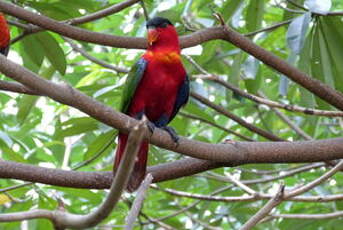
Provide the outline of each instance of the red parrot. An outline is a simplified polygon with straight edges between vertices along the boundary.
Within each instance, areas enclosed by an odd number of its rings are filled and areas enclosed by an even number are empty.
[[[0,53],[3,55],[7,56],[9,50],[10,38],[10,32],[5,18],[3,14],[1,12],[0,14]]]
[[[167,19],[160,17],[155,17],[147,22],[146,26],[148,31],[148,46],[147,50],[133,67],[128,76],[122,98],[121,109],[122,112],[134,118],[139,119],[144,115],[149,119],[149,130],[153,133],[154,127],[162,128],[170,134],[174,142],[178,143],[178,137],[173,129],[167,125],[176,115],[180,108],[187,103],[189,95],[189,79],[181,60],[178,35],[172,23]],[[149,146],[149,142],[145,141],[141,144],[138,154],[127,188],[128,192],[133,192],[138,188],[146,173],[147,157]],[[119,133],[119,141],[114,164],[114,173],[118,167],[124,151],[128,137],[128,135],[123,133]]]

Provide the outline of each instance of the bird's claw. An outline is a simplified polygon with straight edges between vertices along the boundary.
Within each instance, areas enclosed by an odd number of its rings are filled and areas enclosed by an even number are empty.
[[[151,133],[152,134],[153,134],[156,126],[155,125],[155,124],[149,121],[147,122],[147,126],[149,130]]]
[[[174,142],[178,145],[179,141],[179,137],[174,129],[170,127],[166,126],[161,128],[163,129],[167,132],[168,132]]]

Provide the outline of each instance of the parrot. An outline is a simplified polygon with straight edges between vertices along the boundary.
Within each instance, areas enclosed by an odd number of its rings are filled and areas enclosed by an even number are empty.
[[[0,11],[0,53],[3,55],[7,56],[9,50],[10,38],[10,32],[8,27],[7,22],[3,14]]]
[[[168,132],[174,142],[177,143],[179,139],[174,129],[166,125],[172,121],[182,106],[187,103],[189,96],[189,78],[182,63],[181,56],[181,51],[177,32],[174,26],[168,19],[160,17],[154,17],[146,22],[148,46],[146,51],[131,69],[127,77],[121,100],[121,104],[120,111],[136,119],[141,119],[144,115],[148,120],[148,128],[153,133],[155,127],[163,129]],[[132,192],[138,188],[145,176],[146,172],[149,144],[145,139],[141,144],[126,190]],[[119,132],[118,137],[118,145],[114,162],[114,174],[118,167],[126,146],[128,135],[123,133]]]

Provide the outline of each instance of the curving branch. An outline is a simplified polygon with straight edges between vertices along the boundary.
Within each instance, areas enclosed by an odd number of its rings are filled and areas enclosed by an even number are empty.
[[[151,143],[163,148],[190,156],[191,157],[219,162],[226,162],[232,165],[251,163],[274,162],[282,163],[289,162],[305,162],[324,161],[342,158],[343,152],[343,138],[339,138],[315,141],[293,142],[237,142],[233,144],[210,144],[184,138],[181,137],[178,146],[173,142],[167,132],[160,129],[156,129],[151,137],[146,137]],[[69,105],[85,113],[103,123],[127,133],[138,121],[124,114],[120,113],[73,88],[66,84],[57,84],[42,78],[30,71],[14,63],[0,55],[0,71],[9,77],[21,83],[27,87],[41,94],[46,95],[54,100],[64,104]]]
[[[255,44],[250,40],[237,32],[226,26],[221,26],[219,27],[213,27],[198,31],[190,35],[180,37],[180,44],[182,48],[194,46],[205,42],[211,40],[219,39],[227,41],[240,48],[279,72],[283,74],[295,82],[299,84],[325,101],[343,111],[343,94],[333,89],[329,86],[311,77],[292,66],[285,61]],[[42,15],[38,15],[13,4],[0,1],[0,10],[5,13],[52,31],[64,36],[78,40],[120,48],[130,48],[143,49],[147,47],[146,39],[142,38],[126,37],[115,36],[101,33],[88,31],[80,28],[74,27],[64,23],[54,20]]]
[[[262,193],[258,193],[253,195],[231,196],[215,196],[212,192],[210,195],[206,195],[175,190],[174,189],[164,188],[157,187],[156,185],[152,185],[151,187],[157,190],[159,190],[172,195],[180,197],[184,197],[198,200],[197,202],[201,201],[224,202],[251,202],[261,200],[269,200],[275,196],[273,195]],[[339,201],[343,200],[343,194],[334,194],[336,195],[314,196],[310,196],[306,195],[289,198],[284,199],[288,201],[301,202],[322,202],[320,203]],[[228,187],[230,186],[225,186]]]
[[[271,210],[277,206],[283,201],[284,191],[285,186],[284,185],[280,185],[277,193],[253,216],[239,229],[242,230],[249,230],[253,228],[257,223],[270,213]]]
[[[108,216],[116,205],[124,189],[125,188],[134,165],[135,159],[147,128],[145,122],[146,121],[140,121],[132,130],[129,135],[128,142],[126,146],[123,159],[120,164],[111,186],[109,193],[101,205],[97,209],[90,213],[85,215],[78,215],[65,212],[61,210],[50,211],[46,210],[32,210],[24,212],[20,212],[4,214],[0,214],[0,222],[17,221],[38,218],[46,218],[53,222],[56,229],[66,229],[64,228],[82,229],[95,226]]]
[[[66,20],[61,22],[71,25],[78,25],[86,23],[100,19],[110,15],[118,12],[140,1],[141,0],[128,0],[115,4],[102,10],[83,16]],[[28,35],[39,32],[44,30],[45,29],[35,25],[21,25],[17,23],[15,25],[24,29],[25,29],[23,33],[11,41],[12,44],[18,41]]]
[[[308,108],[296,105],[279,103],[268,99],[264,97],[260,97],[252,94],[250,94],[244,91],[226,81],[225,81],[218,76],[212,74],[204,73],[206,75],[196,75],[192,77],[199,78],[205,80],[210,80],[219,84],[241,96],[246,98],[257,103],[266,105],[272,108],[278,108],[286,110],[293,112],[298,112],[303,113],[309,115],[314,115],[330,117],[343,117],[343,111],[337,111],[323,110]]]
[[[125,230],[129,230],[133,229],[134,225],[135,222],[140,210],[141,210],[143,202],[146,196],[147,191],[153,179],[154,178],[150,175],[152,174],[147,174],[145,178],[142,183],[138,189],[136,197],[133,203],[129,213],[127,216],[126,220],[127,226],[126,224]]]
[[[0,160],[0,178],[17,179],[27,181],[53,185],[67,187],[78,188],[101,189],[107,189],[110,187],[112,180],[112,172],[105,172],[101,171],[97,172],[92,172],[72,171],[57,169],[53,169],[8,161]],[[154,183],[178,178],[195,174],[215,168],[222,167],[224,164],[216,162],[202,160],[190,158],[179,160],[169,163],[162,164],[148,168],[147,172],[152,174]],[[21,187],[21,184],[14,186],[14,188]]]
[[[224,33],[225,35],[223,39],[227,41],[240,48],[274,69],[281,73],[319,97],[330,104],[343,111],[343,94],[339,92],[327,85],[316,79],[311,77],[305,73],[302,72],[293,66],[289,64],[280,58],[253,43],[252,41],[224,25]]]

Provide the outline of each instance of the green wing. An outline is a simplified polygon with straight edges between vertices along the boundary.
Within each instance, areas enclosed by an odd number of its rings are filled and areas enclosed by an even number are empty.
[[[127,113],[133,97],[135,93],[136,89],[140,82],[143,76],[148,62],[144,59],[140,58],[132,68],[128,75],[123,92],[122,97],[120,109],[121,112],[126,113]]]

